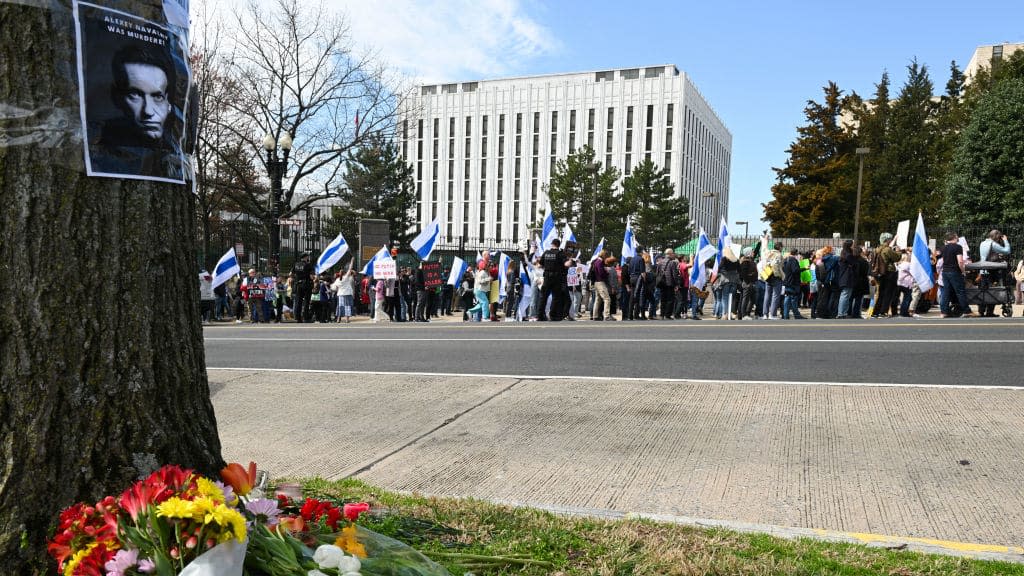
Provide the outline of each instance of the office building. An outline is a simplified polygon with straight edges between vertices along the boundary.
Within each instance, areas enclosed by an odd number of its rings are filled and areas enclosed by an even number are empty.
[[[482,246],[523,241],[530,225],[536,223],[546,204],[545,187],[557,161],[586,145],[595,150],[597,162],[616,167],[624,178],[645,158],[667,169],[676,191],[690,199],[691,219],[714,236],[719,218],[727,217],[732,136],[688,76],[671,64],[646,67],[419,86],[403,109],[397,135],[404,158],[413,165],[418,198],[417,221],[421,227],[440,217],[444,240]]]

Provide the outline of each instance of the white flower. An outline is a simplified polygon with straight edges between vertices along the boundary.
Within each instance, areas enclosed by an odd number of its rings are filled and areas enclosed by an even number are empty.
[[[362,576],[360,572],[346,572],[342,574],[340,575],[342,576]]]
[[[318,570],[314,569],[307,571],[307,576],[329,576],[324,573]]]
[[[339,573],[358,573],[361,568],[361,564],[358,558],[351,556],[343,556],[337,565]]]
[[[320,568],[337,568],[340,561],[346,556],[340,547],[332,545],[321,545],[315,550],[313,557],[314,562],[316,562]]]

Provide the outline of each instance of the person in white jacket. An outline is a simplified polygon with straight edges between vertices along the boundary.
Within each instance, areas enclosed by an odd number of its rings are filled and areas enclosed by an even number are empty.
[[[344,316],[344,322],[349,323],[353,312],[355,288],[355,275],[354,270],[350,269],[335,279],[330,288],[337,296],[336,322],[341,323]]]

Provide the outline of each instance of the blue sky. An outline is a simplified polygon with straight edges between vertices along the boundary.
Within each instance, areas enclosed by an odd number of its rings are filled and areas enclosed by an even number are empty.
[[[440,81],[590,70],[671,63],[688,73],[733,134],[729,220],[750,220],[751,233],[763,229],[761,203],[769,201],[775,166],[782,166],[808,99],[820,99],[822,86],[832,79],[845,91],[870,95],[884,70],[889,70],[895,96],[904,81],[906,65],[914,58],[928,66],[938,94],[944,89],[952,59],[964,68],[977,45],[1024,41],[1024,0],[999,0],[982,3],[901,0],[848,2],[812,1],[573,1],[541,2],[533,0],[335,0],[349,15],[357,41],[374,44],[384,58],[417,80]]]

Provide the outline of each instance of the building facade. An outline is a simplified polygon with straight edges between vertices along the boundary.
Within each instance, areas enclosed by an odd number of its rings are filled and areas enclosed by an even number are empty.
[[[546,204],[545,188],[557,162],[585,145],[591,147],[602,166],[615,166],[625,178],[643,159],[650,159],[660,167],[667,168],[677,193],[690,198],[691,220],[714,236],[719,218],[727,217],[732,135],[687,76],[672,65],[444,84],[421,85],[403,109],[397,135],[404,158],[413,165],[418,198],[417,221],[421,227],[440,217],[444,240],[482,246],[523,241]]]
[[[1024,43],[1002,43],[1004,44],[985,45],[977,47],[971,57],[964,71],[965,79],[965,83],[969,84],[982,68],[990,68],[996,63],[1011,56],[1015,52],[1024,48]]]

